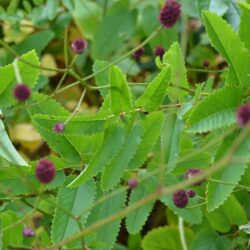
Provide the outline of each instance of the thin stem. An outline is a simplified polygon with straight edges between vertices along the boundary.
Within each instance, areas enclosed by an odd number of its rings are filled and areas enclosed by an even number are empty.
[[[185,207],[188,209],[192,209],[200,207],[206,205],[207,202],[205,202],[191,206]]]
[[[80,98],[75,109],[72,113],[64,123],[65,125],[79,112],[81,104],[83,100],[86,93],[86,90],[88,89],[84,89]]]
[[[66,27],[64,34],[64,56],[65,64],[66,68],[70,68],[68,66],[69,61],[68,48],[68,31]]]
[[[23,83],[21,75],[19,69],[18,65],[18,61],[16,58],[13,63],[14,71],[16,79],[18,83]]]
[[[187,71],[201,72],[208,73],[222,73],[228,71],[228,69],[216,70],[203,69],[193,68],[187,68]]]
[[[185,237],[184,226],[183,219],[182,217],[178,217],[178,226],[180,237],[181,242],[182,246],[182,249],[184,250],[188,250],[186,241]]]
[[[250,191],[250,185],[249,187],[247,186],[242,185],[229,182],[220,180],[216,180],[216,179],[209,178],[208,181],[208,182],[219,183],[219,184],[228,185],[240,188],[245,190]]]

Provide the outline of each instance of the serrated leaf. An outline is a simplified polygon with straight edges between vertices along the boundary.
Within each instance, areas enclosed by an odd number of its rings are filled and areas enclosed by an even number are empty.
[[[102,189],[106,191],[112,189],[120,180],[129,162],[134,155],[138,147],[141,142],[141,137],[143,133],[143,130],[141,126],[137,125],[125,134],[125,141],[121,149],[118,153],[107,166],[106,166],[102,176],[102,181],[101,183]]]
[[[90,179],[97,174],[109,163],[119,150],[122,145],[124,142],[125,132],[123,131],[125,130],[120,127],[115,127],[117,128],[112,128],[107,130],[105,134],[103,142],[101,146],[87,167],[82,171],[80,175],[69,184],[70,187],[76,187]]]
[[[241,18],[240,16],[239,34],[240,38],[245,44],[246,48],[250,51],[250,33],[248,32],[250,25],[250,4],[248,3],[239,1],[240,5],[240,6],[242,9]]]
[[[233,191],[235,187],[233,184],[237,185],[237,184],[241,179],[242,176],[245,172],[247,165],[242,163],[228,163],[221,171],[211,176],[212,179],[215,179],[223,182],[227,182],[232,185],[228,185],[220,183],[208,182],[207,189],[207,206],[209,213],[222,205]],[[221,158],[225,154],[232,144],[232,141],[234,141],[236,135],[234,134],[224,139],[218,150],[217,156],[217,160]],[[235,154],[236,154],[242,157],[248,153],[249,147],[249,137],[246,141],[241,143],[240,147]]]
[[[9,138],[5,129],[3,122],[0,119],[0,156],[7,160],[8,161],[17,165],[24,166],[28,166],[28,165],[16,150]],[[1,115],[1,110],[0,113]]]
[[[132,212],[127,215],[126,220],[126,227],[128,231],[130,234],[134,234],[139,233],[146,221],[149,215],[153,208],[155,201],[151,201]],[[157,180],[155,177],[151,177],[143,181],[134,189],[132,191],[129,199],[128,206],[130,206],[147,196],[157,190],[158,184]]]
[[[139,107],[143,108],[148,111],[154,111],[158,109],[162,102],[166,94],[166,90],[168,85],[170,81],[171,73],[170,67],[166,67],[162,69],[162,70],[154,80],[150,83],[149,84],[144,93],[139,99],[137,99],[135,103],[136,107]]]
[[[179,208],[174,205],[172,198],[172,194],[168,194],[170,195],[165,195],[160,198],[161,201],[166,205],[167,205],[170,210],[171,210],[180,217],[182,217],[186,222],[194,224],[200,224],[202,221],[202,214],[201,209],[200,207],[192,208],[188,208],[194,206],[198,204],[199,200],[197,197],[190,199],[189,200],[187,207],[187,208]],[[169,174],[168,174],[165,179],[165,182],[166,186],[170,186],[175,184],[179,182],[178,181],[177,178]]]
[[[133,168],[138,168],[144,163],[147,158],[147,157],[150,152],[154,147],[160,135],[164,118],[164,117],[163,113],[159,112],[155,112],[146,116],[145,120],[142,121],[142,126],[144,130],[144,133],[139,147],[137,150],[135,155],[129,163],[129,164],[128,168],[132,169]]]
[[[142,249],[145,250],[178,250],[183,249],[182,244],[180,239],[178,227],[172,226],[165,226],[167,227],[162,227],[151,230],[143,239],[142,244]],[[192,231],[190,229],[184,228],[184,233],[186,241],[187,246],[191,246],[190,245],[194,236]]]
[[[174,87],[175,86],[177,87],[175,88],[169,87],[168,90],[169,95],[171,99],[177,99],[181,101],[184,101],[184,97],[188,94],[187,93],[186,91],[181,90],[181,87],[188,88],[187,74],[185,66],[185,61],[183,56],[182,51],[178,42],[174,42],[171,46],[168,51],[164,54],[163,59],[163,64],[168,65],[170,66],[171,70],[171,81]]]
[[[169,114],[168,114],[164,122],[163,128],[163,132],[161,136],[161,141],[163,153],[164,161],[167,165],[167,172],[169,173],[173,171],[176,166],[176,163],[179,155],[180,139],[180,134],[182,130],[183,126],[183,121],[179,119],[175,113],[171,113]]]
[[[208,221],[215,230],[224,233],[228,232],[231,228],[231,225],[237,225],[239,226],[243,224],[247,223],[247,216],[245,210],[235,197],[235,196],[231,195],[221,207],[211,212],[206,212],[206,216]],[[233,213],[232,211],[237,211],[237,213]]]
[[[190,116],[188,120],[188,124],[190,125],[190,132],[195,132],[200,133],[205,132],[222,127],[231,125],[236,122],[236,117],[235,113],[237,108],[241,102],[244,90],[237,87],[229,86],[218,90],[213,93],[202,101],[195,107]]]
[[[0,107],[8,107],[16,103],[16,100],[13,95],[13,90],[17,82],[16,77],[14,72],[14,68],[12,64],[10,64],[3,67],[0,67],[0,73],[1,77],[0,82]],[[30,87],[34,87],[37,81],[39,76],[40,70],[39,68],[33,67],[19,60],[18,65],[20,73],[23,83],[24,83]],[[33,50],[21,56],[21,58],[35,65],[39,66],[40,64],[39,60],[35,51]]]
[[[103,202],[91,210],[91,213],[87,222],[87,226],[91,226],[92,224],[97,223],[101,220],[113,215],[114,214],[122,210],[125,206],[126,196],[126,192],[124,191],[117,194],[108,198]],[[95,230],[95,239],[101,244],[93,248],[96,250],[110,250],[112,249],[117,237],[120,227],[121,219],[117,219],[115,220],[102,226]],[[104,198],[109,193],[105,194],[100,191],[102,190],[98,190],[98,194],[97,199]],[[88,236],[85,237],[88,238]]]
[[[109,75],[110,91],[111,105],[111,109],[114,114],[118,114],[124,112],[129,112],[133,110],[132,103],[132,98],[130,90],[126,81],[125,77],[121,71],[117,66],[113,66],[110,70]]]
[[[74,216],[81,216],[80,222],[83,228],[89,214],[87,211],[93,203],[95,199],[96,193],[96,187],[94,181],[90,181],[82,185],[77,188],[71,189],[73,188],[63,188],[59,190],[57,200],[56,202],[62,207]],[[71,236],[75,233],[80,231],[79,227],[76,221],[71,217],[59,208],[56,207],[54,217],[52,223],[52,229],[51,234],[53,243],[56,243]]]
[[[237,85],[239,84],[245,86],[250,86],[250,75],[249,77],[250,69],[250,56],[244,44],[240,39],[231,26],[221,17],[216,14],[209,11],[203,11],[203,18],[206,29],[212,44],[215,49],[218,50],[228,63],[230,67],[229,73],[227,79],[227,83],[231,85]]]
[[[232,248],[232,241],[226,236],[221,236],[209,227],[202,228],[204,229],[199,230],[195,236],[194,240],[192,243],[191,250],[223,250],[231,250]]]

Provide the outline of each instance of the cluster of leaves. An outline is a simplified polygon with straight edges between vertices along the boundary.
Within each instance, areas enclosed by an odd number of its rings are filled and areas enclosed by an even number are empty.
[[[248,125],[244,129],[237,127],[236,112],[238,107],[249,100],[250,70],[250,38],[248,30],[250,22],[250,2],[240,2],[238,7],[234,1],[226,0],[220,2],[210,0],[182,1],[183,23],[168,30],[161,29],[146,47],[145,61],[150,58],[150,62],[135,63],[131,56],[118,60],[124,53],[124,43],[136,34],[140,37],[148,37],[158,26],[159,2],[155,1],[137,4],[137,1],[80,1],[76,0],[50,1],[23,1],[22,6],[18,6],[18,1],[11,1],[7,8],[1,8],[0,19],[4,20],[3,31],[5,39],[0,42],[6,48],[0,51],[2,58],[0,70],[0,110],[6,117],[6,125],[0,120],[0,205],[0,243],[1,249],[28,249],[32,246],[38,249],[87,249],[104,250],[141,249],[145,250],[168,249],[183,249],[183,237],[189,249],[243,249],[248,240],[247,235],[239,232],[238,226],[246,223],[250,214],[248,187],[250,172],[248,168],[250,139]],[[82,89],[97,90],[93,103],[102,100],[101,106],[96,113],[90,110],[70,117],[70,112],[48,93],[55,91],[51,79],[59,80],[44,67],[45,46],[52,44],[46,51],[59,57],[57,46],[64,31],[71,23],[71,18],[91,45],[86,54],[78,57],[72,67],[65,70],[53,68],[51,72],[62,73],[63,81],[67,74],[75,77]],[[15,148],[9,138],[7,126],[29,120],[50,149],[47,157],[55,164],[57,172],[54,181],[44,186],[35,179],[35,165],[40,156],[35,154],[28,163]],[[180,188],[188,188],[192,181],[183,182],[185,172],[192,168],[203,169],[205,180],[201,186],[192,187],[197,194],[185,208],[177,208],[172,201],[172,192]],[[22,80],[32,89],[32,96],[25,105],[16,102],[12,91],[17,82],[12,59],[19,54],[18,66]],[[186,48],[185,22],[190,16],[202,20],[206,31],[199,30],[204,40],[195,46],[191,40]],[[190,71],[186,66],[201,67],[203,59],[209,59],[213,70],[218,65],[225,67],[223,73],[213,79],[212,75]],[[160,43],[167,49],[162,59],[158,57],[153,61],[150,53]],[[32,31],[27,31],[26,37],[20,37],[23,18],[32,22]],[[64,60],[67,68],[70,58],[67,34],[64,39]],[[23,229],[27,225],[35,230],[35,237],[23,238]],[[57,122],[66,122],[63,133],[54,133],[53,128]],[[161,227],[145,229],[144,224],[161,219]],[[140,182],[136,188],[130,190],[126,182],[131,178],[135,178]],[[96,80],[87,84],[82,75],[92,73]],[[164,211],[163,220],[153,210],[162,207]],[[181,45],[178,41],[178,27],[183,29]],[[133,40],[126,45],[131,48],[135,47]],[[207,46],[206,33],[213,49]],[[127,244],[122,244],[125,229]],[[19,109],[27,111],[24,116],[19,114]],[[151,73],[149,77],[142,74],[147,71]],[[17,29],[8,28],[12,23]],[[189,10],[196,5],[196,11]],[[117,65],[112,65],[114,60],[118,61]],[[145,83],[138,83],[142,77]],[[7,45],[6,41],[14,44]]]

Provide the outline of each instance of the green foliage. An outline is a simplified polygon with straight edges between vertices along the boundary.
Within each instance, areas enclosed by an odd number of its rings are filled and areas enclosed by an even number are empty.
[[[197,105],[193,110],[188,120],[188,123],[190,127],[190,132],[196,132],[201,133],[209,131],[223,127],[231,125],[236,122],[235,112],[241,102],[244,91],[241,88],[237,87],[228,86],[218,90],[213,93],[206,98]]]
[[[211,12],[207,11],[203,11],[203,18],[206,29],[212,44],[221,54],[225,59],[229,65],[229,70],[227,80],[227,84],[232,85],[238,85],[249,86],[249,82],[250,78],[249,74],[250,72],[250,55],[247,50],[244,44],[239,37],[228,23],[217,15]]]
[[[95,188],[95,184],[92,180],[77,188],[63,188],[58,192],[57,203],[59,207],[56,208],[52,224],[52,229],[51,233],[52,237],[52,241],[55,243],[68,237],[79,231],[84,225],[90,212],[88,210],[93,203],[95,199],[96,192]],[[80,216],[79,223],[78,225],[77,221],[73,218]],[[79,224],[81,225],[79,229]]]
[[[111,100],[110,101],[111,106],[111,110],[115,115],[119,114],[123,112],[128,112],[133,110],[132,105],[132,99],[131,94],[126,81],[125,77],[117,66],[113,66],[110,70],[109,74],[110,90],[110,96]]]
[[[166,91],[170,81],[171,72],[169,67],[166,67],[162,69],[162,70],[154,80],[150,83],[149,84],[144,93],[140,98],[136,100],[136,107],[139,107],[144,109],[148,111],[153,111],[157,110],[160,106],[166,94]]]
[[[219,1],[215,0],[196,0],[198,7],[200,12],[202,12],[202,10],[206,9],[214,12],[221,16],[225,14],[227,10],[228,10],[231,3],[231,0],[223,0]]]
[[[8,107],[16,103],[16,101],[13,95],[13,90],[16,84],[17,84],[17,80],[15,76],[14,69],[12,64],[2,67],[0,67],[0,73],[1,77],[0,84],[0,106],[1,108],[6,107]],[[40,70],[37,68],[30,66],[30,65],[19,60],[18,62],[18,66],[23,83],[30,87],[34,87],[38,79]],[[33,50],[23,55],[21,58],[35,65],[39,66],[40,64],[37,56],[35,51]]]
[[[250,36],[248,30],[248,28],[250,24],[250,4],[243,2],[239,2],[242,3],[240,7],[242,7],[242,12],[240,22],[239,31],[239,35],[241,39],[245,44],[245,46],[250,52]]]
[[[161,227],[153,230],[145,236],[142,242],[142,246],[143,250],[159,250],[157,249],[166,250],[170,249],[173,250],[177,250],[182,249],[182,245],[180,240],[178,228],[176,227],[171,226],[167,227]],[[193,237],[193,232],[189,229],[185,228],[184,232],[187,243],[189,247]]]

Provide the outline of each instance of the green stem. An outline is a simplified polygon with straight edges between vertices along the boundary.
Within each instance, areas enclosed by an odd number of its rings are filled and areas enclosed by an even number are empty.
[[[185,237],[184,226],[183,219],[182,217],[178,217],[178,225],[179,233],[181,241],[182,249],[184,250],[188,250],[186,241]]]

